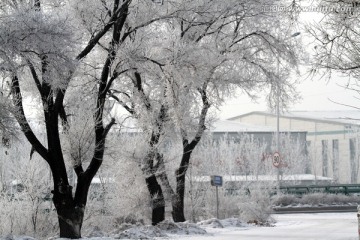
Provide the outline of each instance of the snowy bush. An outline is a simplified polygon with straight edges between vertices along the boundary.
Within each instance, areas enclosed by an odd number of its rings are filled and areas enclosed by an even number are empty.
[[[219,206],[219,211],[218,209],[220,219],[232,217],[239,216],[239,211],[238,204],[240,200],[239,195],[230,195],[226,194],[224,188],[218,188]],[[200,215],[198,216],[198,220],[202,220],[211,218],[216,217],[217,209],[216,195],[216,191],[215,187],[209,187],[206,192],[204,200],[204,207],[199,211]]]
[[[297,204],[299,201],[299,200],[298,196],[293,195],[289,194],[278,194],[272,197],[272,204],[275,206],[288,206],[293,204]]]
[[[239,205],[238,203],[240,218],[245,221],[248,222],[267,223],[271,218],[270,216],[272,212],[271,205],[271,201],[270,194],[273,188],[273,185],[266,185],[259,183],[261,184],[252,184],[249,188],[249,194],[239,196]]]
[[[194,156],[188,172],[188,181],[187,185],[189,193],[185,202],[188,204],[187,213],[192,221],[197,221],[216,217],[216,188],[210,185],[210,175],[219,175],[226,176],[226,181],[224,180],[223,186],[218,188],[219,206],[219,218],[239,217],[245,220],[267,221],[270,215],[270,193],[277,184],[272,181],[241,181],[237,180],[237,176],[247,176],[249,180],[253,178],[257,180],[261,174],[265,174],[274,175],[276,172],[269,163],[261,160],[267,146],[247,135],[239,135],[235,138],[231,138],[226,136],[215,141],[213,136],[208,136],[194,152]],[[248,193],[250,189],[251,194]]]
[[[44,173],[46,167],[44,162],[35,155],[30,161],[28,158],[23,159],[23,151],[31,151],[25,146],[22,148],[9,149],[9,154],[13,155],[12,164],[7,164],[7,170],[9,174],[5,189],[0,196],[0,225],[0,235],[8,234],[21,235],[30,235],[38,238],[42,238],[52,236],[57,230],[57,220],[53,205],[50,197],[50,176]]]
[[[84,229],[90,229],[97,228],[104,232],[110,232],[114,229],[123,228],[127,224],[138,224],[143,225],[150,222],[151,217],[151,213],[149,205],[149,196],[144,179],[143,175],[139,166],[139,161],[137,157],[142,152],[138,147],[141,142],[140,136],[131,136],[128,134],[123,134],[111,133],[109,136],[109,141],[107,153],[105,157],[103,170],[100,170],[96,176],[97,183],[90,187],[88,202],[84,222]],[[140,153],[134,152],[139,151]]]
[[[306,205],[316,206],[321,205],[356,205],[360,204],[360,200],[358,196],[352,195],[333,194],[323,193],[314,193],[310,194],[306,194],[302,196],[299,196],[287,194],[276,195],[272,197],[272,206],[285,206]]]

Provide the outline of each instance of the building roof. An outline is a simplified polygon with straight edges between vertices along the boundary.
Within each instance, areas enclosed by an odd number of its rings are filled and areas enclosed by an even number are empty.
[[[215,121],[210,127],[208,130],[211,132],[219,132],[223,133],[240,132],[248,133],[271,132],[271,133],[276,132],[276,127],[269,126],[257,125],[250,124],[227,120],[218,120],[220,121]],[[296,131],[292,130],[291,132],[304,132],[302,131]]]
[[[345,111],[346,110],[342,111],[295,111],[289,112],[289,115],[306,118],[313,119],[317,119],[333,121],[350,124],[360,124],[360,111],[353,110],[349,110]]]
[[[292,111],[281,114],[281,118],[290,118],[308,121],[324,122],[331,123],[340,124],[360,125],[360,111],[352,110],[347,110],[349,111],[343,110],[345,111]],[[227,120],[235,120],[241,117],[247,116],[255,114],[261,115],[276,116],[276,114],[270,112],[264,111],[255,111],[233,117]]]
[[[275,132],[276,128],[269,126],[261,126],[238,122],[226,120],[220,120],[215,122],[210,126],[209,131],[212,132]]]
[[[259,125],[250,124],[227,120],[219,120],[212,123],[208,126],[207,132],[218,133],[268,133],[272,133],[276,132],[276,127]],[[136,120],[132,120],[125,123],[120,127],[122,128],[115,129],[118,131],[130,133],[128,132],[142,132],[142,130],[136,126]],[[297,131],[292,130],[291,132],[305,132],[303,131]]]

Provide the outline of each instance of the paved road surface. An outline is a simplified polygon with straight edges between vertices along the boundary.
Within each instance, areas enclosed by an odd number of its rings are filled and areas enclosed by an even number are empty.
[[[183,237],[180,239],[195,240],[211,240],[215,239],[222,240],[277,240],[281,239],[292,240],[354,240],[358,240],[357,221],[356,213],[320,213],[316,214],[286,214],[276,215],[272,216],[277,220],[276,227],[254,227],[234,230],[236,229],[214,229],[210,230],[215,234],[212,236],[195,236]]]

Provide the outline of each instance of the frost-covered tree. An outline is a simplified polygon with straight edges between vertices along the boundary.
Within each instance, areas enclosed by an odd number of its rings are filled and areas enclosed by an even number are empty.
[[[60,230],[60,237],[81,238],[81,230],[88,193],[91,181],[102,164],[105,147],[106,136],[115,120],[104,120],[104,113],[106,94],[117,74],[111,71],[114,53],[120,41],[120,32],[124,30],[124,20],[127,16],[130,0],[121,1],[115,0],[111,2],[99,1],[65,1],[57,0],[51,1],[30,0],[26,1],[2,1],[0,8],[1,13],[0,26],[0,67],[3,78],[9,85],[9,91],[17,112],[15,116],[21,130],[33,148],[49,165],[53,181],[53,201],[57,211]],[[82,71],[88,65],[94,66],[99,74],[95,75],[96,84],[92,100],[93,129],[94,133],[92,139],[94,146],[93,152],[84,169],[83,162],[79,161],[73,166],[77,176],[77,184],[74,193],[68,180],[68,176],[64,158],[63,144],[60,138],[61,132],[66,130],[71,123],[66,113],[66,104],[74,106],[72,102],[66,102],[65,94],[71,87],[69,83],[86,79],[86,72]],[[28,99],[38,99],[40,103],[37,107],[42,111],[43,132],[46,137],[44,142],[37,136],[28,118],[27,105],[24,96]],[[64,124],[62,128],[59,119]],[[124,34],[128,37],[131,32]],[[99,40],[104,39],[104,44]],[[82,106],[80,101],[78,108]],[[102,49],[99,54],[98,48]]]
[[[291,27],[278,15],[273,15],[262,11],[260,2],[248,4],[244,1],[235,1],[217,2],[204,0],[200,1],[164,1],[163,8],[173,14],[167,18],[156,22],[134,33],[133,42],[129,48],[124,48],[118,55],[117,62],[126,62],[133,71],[124,78],[121,90],[114,89],[110,92],[125,109],[138,120],[138,124],[143,131],[149,133],[149,150],[156,148],[149,163],[156,167],[164,163],[166,156],[159,153],[159,144],[162,140],[153,141],[151,136],[162,137],[176,136],[181,143],[182,152],[175,175],[176,187],[172,188],[162,166],[159,172],[166,192],[172,194],[173,216],[174,221],[185,221],[184,212],[185,177],[190,161],[192,152],[198,144],[207,125],[208,113],[211,106],[218,107],[226,97],[234,94],[236,89],[255,98],[257,93],[267,91],[271,94],[275,94],[275,89],[281,88],[281,101],[290,101],[293,96],[293,83],[286,78],[289,68],[297,64],[291,41],[285,42]],[[277,61],[281,61],[278,72]],[[268,4],[275,3],[269,0]]]
[[[210,8],[207,4],[197,8],[203,8],[210,12],[199,14],[195,11],[188,15],[183,16],[179,24],[174,24],[175,31],[178,31],[179,38],[173,41],[178,48],[170,56],[179,56],[177,60],[169,63],[169,80],[171,92],[170,103],[173,120],[179,131],[183,145],[182,159],[176,172],[176,181],[175,200],[173,204],[174,221],[185,221],[183,203],[185,188],[185,175],[190,162],[191,154],[199,142],[206,128],[209,107],[221,104],[226,96],[233,94],[235,89],[239,89],[251,96],[255,96],[257,92],[281,86],[284,99],[290,96],[292,86],[281,76],[277,76],[274,60],[279,57],[285,61],[281,68],[286,72],[287,64],[295,64],[296,60],[294,54],[280,38],[280,34],[267,27],[269,20],[279,24],[280,20],[274,16],[262,15],[254,3],[249,5],[239,1],[230,3],[232,7],[225,4],[213,4]],[[274,83],[275,75],[280,82]]]
[[[16,127],[14,119],[11,114],[17,114],[15,109],[13,108],[9,99],[1,93],[0,94],[0,108],[2,109],[0,113],[0,136],[1,136],[3,140],[3,144],[7,145],[6,144],[6,140],[8,142],[10,135],[14,135],[16,132]]]
[[[312,73],[330,74],[334,71],[350,78],[358,79],[360,66],[359,57],[360,52],[359,47],[358,35],[360,31],[358,27],[359,23],[359,11],[360,3],[357,1],[316,1],[315,4],[324,11],[317,14],[321,15],[321,19],[318,23],[313,22],[308,24],[307,28],[308,32],[315,40],[313,51]]]

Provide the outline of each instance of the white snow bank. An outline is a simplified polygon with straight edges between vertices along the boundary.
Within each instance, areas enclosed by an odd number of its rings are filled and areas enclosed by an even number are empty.
[[[87,236],[81,239],[92,240],[103,240],[126,239],[166,239],[179,238],[183,235],[191,236],[208,235],[208,233],[205,229],[225,228],[232,227],[243,227],[248,226],[236,218],[221,220],[215,218],[202,221],[196,224],[187,222],[181,223],[177,223],[167,220],[160,223],[156,226],[124,223],[110,233],[103,233],[100,228],[96,227],[92,229],[85,231]],[[7,235],[0,238],[0,240],[36,240],[35,238],[24,236],[19,236]],[[52,237],[47,240],[67,240],[63,238]]]
[[[198,223],[198,225],[206,227],[219,228],[224,228],[224,227],[220,220],[215,218],[210,219],[206,220],[205,220]]]
[[[36,239],[28,236],[16,236],[18,237],[11,235],[13,234],[11,234],[4,236],[0,237],[0,240],[34,240]]]
[[[221,224],[226,228],[231,227],[249,227],[250,225],[241,221],[239,218],[230,218],[226,219],[220,220]]]
[[[136,226],[128,229],[113,237],[116,239],[153,239],[156,237],[167,237],[167,234],[166,234],[157,227],[155,226],[145,225],[147,226]]]
[[[205,230],[196,224],[187,222],[179,223],[175,223],[171,221],[165,220],[157,225],[159,228],[167,233],[173,234],[184,235],[200,235],[207,234],[206,230]]]

